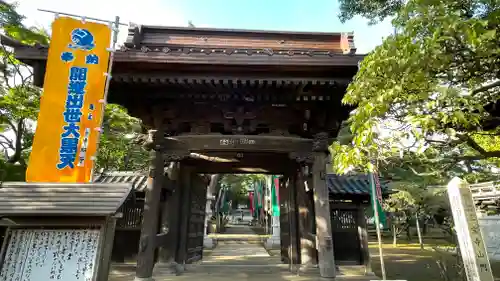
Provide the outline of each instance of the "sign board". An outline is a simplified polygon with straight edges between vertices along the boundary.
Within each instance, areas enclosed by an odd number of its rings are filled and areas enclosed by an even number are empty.
[[[447,189],[454,222],[462,258],[468,281],[494,281],[488,256],[480,228],[471,192],[468,184],[456,177],[448,183]]]
[[[479,218],[479,223],[481,227],[481,231],[483,236],[490,261],[492,260],[496,261],[500,261],[500,216],[496,215],[494,216],[490,216]]]
[[[4,258],[3,265],[0,271],[0,280],[5,281],[13,281],[18,280],[29,281],[52,280],[77,281],[91,281],[95,280],[96,260],[100,234],[100,230],[80,229],[60,229],[56,230],[34,229],[16,229],[11,231]]]

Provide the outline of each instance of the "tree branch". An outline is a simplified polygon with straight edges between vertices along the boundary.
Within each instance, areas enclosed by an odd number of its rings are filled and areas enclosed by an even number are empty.
[[[477,160],[488,158],[500,157],[500,151],[487,151],[482,147],[473,139],[468,135],[464,134],[459,136],[461,138],[473,149],[477,151],[477,152],[481,154],[481,156],[476,156],[468,157],[464,159]],[[475,158],[479,157],[479,159]]]
[[[8,148],[15,150],[15,147],[12,141],[12,140],[9,139],[5,136],[0,134],[0,138],[4,139],[5,140],[4,143],[10,147]]]
[[[472,91],[470,93],[472,96],[482,92],[487,91],[495,87],[500,87],[500,80],[498,80],[489,84],[487,84]]]

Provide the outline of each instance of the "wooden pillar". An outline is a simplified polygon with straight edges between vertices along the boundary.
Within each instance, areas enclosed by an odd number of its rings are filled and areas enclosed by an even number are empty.
[[[297,177],[295,172],[292,172],[287,185],[287,189],[289,198],[289,230],[290,236],[289,255],[291,259],[291,265],[295,265],[300,264],[300,250],[299,243],[300,241],[298,229],[298,218],[297,195]],[[295,268],[291,266],[290,270],[294,270]]]
[[[318,251],[318,259],[321,277],[326,278],[335,278],[336,272],[334,257],[334,251],[332,235],[331,221],[329,199],[329,193],[326,184],[326,159],[328,151],[328,133],[321,133],[316,135],[313,144],[313,153],[314,159],[312,171],[313,181],[313,186],[315,195],[314,199],[316,227],[316,236]]]
[[[212,202],[215,198],[214,194],[221,175],[219,174],[215,174],[211,176],[210,182],[207,188],[206,196],[205,211],[204,234],[204,240],[203,244],[205,248],[209,248],[209,249],[213,248],[214,245],[212,240],[213,239],[208,237],[209,231],[208,227],[213,213],[212,212]]]
[[[358,230],[360,241],[361,256],[361,260],[364,265],[366,269],[366,273],[370,273],[372,272],[368,242],[368,237],[366,221],[365,214],[365,209],[362,203],[361,203],[359,204],[358,205]]]
[[[290,204],[288,196],[288,191],[286,188],[286,183],[288,180],[288,176],[285,174],[280,182],[279,192],[280,204],[280,237],[281,257],[281,261],[285,263],[290,263],[290,258],[288,253],[288,249],[290,244],[290,239],[289,212],[289,204]]]
[[[318,254],[316,238],[316,226],[314,204],[314,195],[312,179],[310,176],[307,181],[309,189],[307,192],[307,204],[310,216],[309,217],[308,221],[310,225],[309,224],[309,228],[311,235],[311,239],[313,242],[314,247],[313,252],[313,259],[312,263],[315,265],[319,264],[318,263]]]
[[[156,236],[158,232],[159,218],[160,200],[164,174],[163,145],[163,132],[161,124],[157,124],[158,131],[152,133],[152,144],[151,154],[152,158],[149,171],[149,178],[145,196],[144,211],[137,260],[136,276],[135,280],[152,280],[155,259],[156,241]]]
[[[180,212],[178,213],[180,221],[179,222],[179,242],[177,246],[177,253],[176,262],[185,270],[185,266],[187,254],[187,248],[189,225],[190,208],[191,206],[190,201],[192,185],[191,178],[192,174],[191,172],[192,168],[185,165],[181,165],[181,173],[180,178],[181,182],[180,187],[181,196],[180,205]]]
[[[306,190],[306,186],[310,188],[305,182],[306,178],[303,174],[303,170],[299,169],[297,172],[297,179],[296,183],[297,189],[298,226],[300,252],[300,263],[303,265],[307,265],[316,264],[316,250],[315,235],[313,234],[312,223],[314,219],[312,215],[312,211],[313,205],[309,203],[309,196]]]
[[[164,273],[166,269],[171,273],[177,274],[179,270],[178,266],[175,260],[178,242],[179,240],[179,231],[178,227],[179,223],[179,204],[180,196],[178,176],[179,172],[178,168],[179,164],[178,162],[170,162],[167,173],[169,175],[164,186],[164,192],[165,194],[161,209],[161,219],[159,235],[162,236],[160,244],[159,242],[158,263]],[[167,153],[164,157],[168,160],[170,158]]]

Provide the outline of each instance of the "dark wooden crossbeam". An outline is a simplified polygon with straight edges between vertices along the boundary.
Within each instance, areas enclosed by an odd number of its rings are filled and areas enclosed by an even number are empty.
[[[169,137],[165,139],[164,145],[172,150],[188,150],[193,152],[198,151],[229,151],[278,152],[288,153],[291,152],[308,152],[312,151],[312,140],[296,137],[272,136],[268,136],[230,135],[180,135],[182,136]]]

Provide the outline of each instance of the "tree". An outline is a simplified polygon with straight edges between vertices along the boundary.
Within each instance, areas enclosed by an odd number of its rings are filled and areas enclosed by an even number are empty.
[[[220,181],[220,185],[226,186],[230,187],[229,192],[229,197],[233,203],[233,208],[242,203],[249,204],[248,191],[252,189],[255,183],[261,181],[265,181],[266,175],[260,174],[226,174],[221,177]]]
[[[388,17],[392,16],[399,10],[403,7],[406,1],[402,0],[339,0],[340,8],[340,12],[339,17],[342,23],[344,23],[348,20],[352,19],[354,16],[359,15],[363,17],[368,19],[370,24],[374,24],[383,20]]]
[[[391,222],[393,226],[393,244],[396,245],[398,236],[405,230],[409,241],[411,238],[410,226],[415,225],[419,233],[419,237],[421,236],[420,232],[422,227],[425,235],[428,222],[433,221],[435,217],[444,215],[443,211],[449,209],[448,200],[444,188],[432,187],[434,188],[426,188],[412,182],[399,181],[390,184],[390,189],[397,192],[390,195],[388,199],[384,202],[384,207],[391,215]]]
[[[48,37],[45,31],[39,29],[25,26],[22,22],[24,17],[16,12],[16,5],[0,1],[0,27],[3,32],[0,45],[0,143],[6,162],[11,164],[18,163],[26,167],[26,150],[31,147],[33,135],[33,123],[36,119],[38,114],[41,91],[32,84],[33,78],[33,73],[29,67],[15,58],[12,48],[8,45],[14,42],[30,45],[39,44],[48,44]]]
[[[103,124],[103,131],[100,138],[99,149],[95,166],[96,169],[107,171],[127,170],[140,171],[145,171],[149,163],[149,154],[143,146],[143,142],[145,134],[140,121],[136,118],[129,116],[124,108],[115,104],[108,104],[105,110],[105,114]]]
[[[351,137],[340,139],[331,146],[334,157],[333,163],[337,172],[344,172],[349,169],[372,169],[372,161],[375,157],[382,163],[402,162],[409,167],[419,167],[426,174],[441,175],[459,167],[465,173],[473,172],[477,167],[486,167],[497,164],[500,156],[500,130],[496,129],[500,115],[494,110],[499,97],[500,83],[500,1],[462,1],[410,0],[399,8],[393,23],[399,32],[388,38],[362,61],[359,71],[350,86],[342,102],[358,106],[346,123],[349,129],[343,131]],[[389,131],[383,127],[393,127]]]

